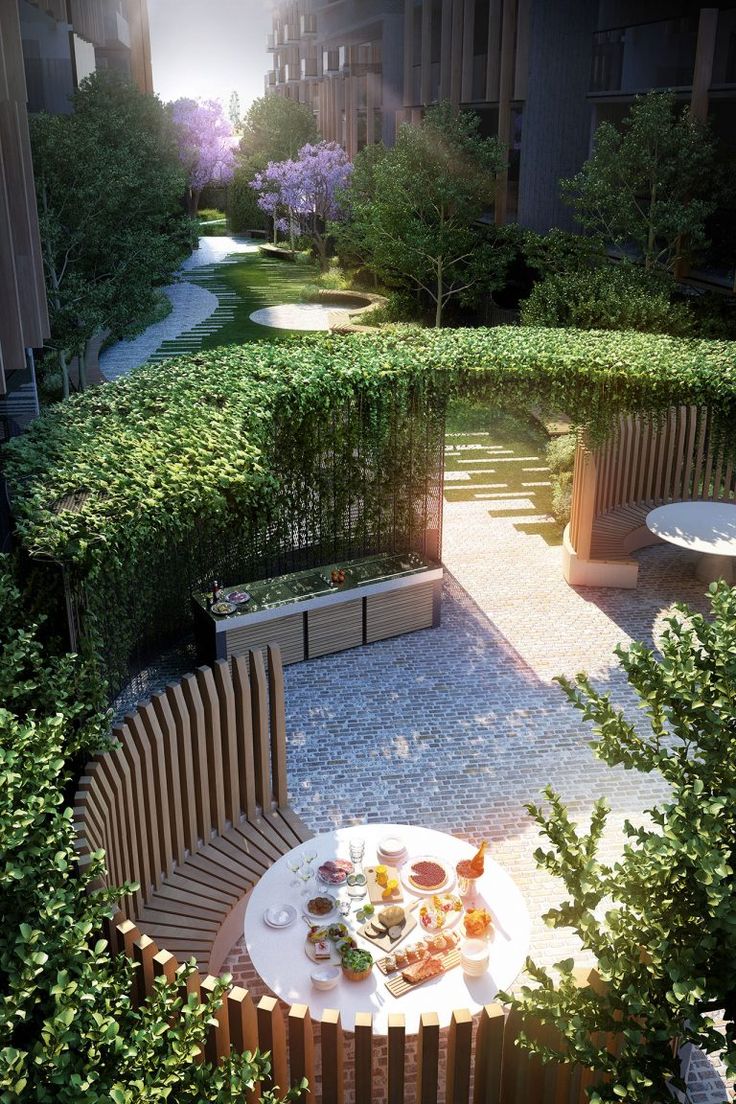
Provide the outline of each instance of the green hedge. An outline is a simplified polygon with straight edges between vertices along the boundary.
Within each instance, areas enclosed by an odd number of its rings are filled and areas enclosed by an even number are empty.
[[[309,544],[317,530],[335,527],[335,554],[346,547],[340,538],[349,511],[362,508],[366,541],[384,526],[381,511],[412,510],[405,489],[432,459],[418,454],[419,438],[412,431],[409,413],[421,407],[423,417],[440,417],[450,393],[492,396],[496,405],[547,404],[604,436],[618,411],[661,411],[674,402],[712,405],[724,434],[733,433],[736,393],[736,346],[723,342],[700,342],[635,333],[589,332],[512,327],[437,332],[402,327],[375,335],[319,336],[288,344],[257,343],[217,350],[140,369],[126,379],[73,398],[48,411],[7,448],[7,466],[20,542],[30,555],[68,564],[84,586],[91,613],[110,624],[103,634],[106,651],[116,650],[120,670],[133,640],[145,632],[145,611],[168,579],[177,575],[180,594],[199,568],[190,572],[181,554],[203,532],[215,547],[236,529],[276,548],[284,534],[274,533],[274,516]],[[324,484],[325,464],[333,468],[332,490]],[[139,619],[123,612],[138,597]],[[72,509],[59,507],[68,495],[76,495]],[[396,434],[396,409],[406,418]],[[174,619],[171,632],[181,631],[181,621]],[[369,437],[368,460],[360,452]]]

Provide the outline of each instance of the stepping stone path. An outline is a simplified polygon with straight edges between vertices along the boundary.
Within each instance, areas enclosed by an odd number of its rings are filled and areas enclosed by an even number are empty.
[[[189,275],[189,282],[203,288],[215,297],[217,305],[211,314],[192,328],[185,331],[170,340],[164,341],[149,359],[151,363],[160,362],[176,356],[187,355],[201,350],[204,341],[227,324],[233,321],[241,299],[231,286],[218,275],[222,267],[240,263],[241,257],[236,254],[225,257],[216,263],[199,268]]]

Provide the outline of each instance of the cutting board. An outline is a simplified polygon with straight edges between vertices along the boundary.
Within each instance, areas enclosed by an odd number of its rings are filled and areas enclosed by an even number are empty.
[[[370,902],[377,905],[388,905],[403,901],[403,893],[398,871],[395,867],[386,866],[387,876],[388,880],[395,879],[398,884],[396,889],[389,898],[382,897],[384,887],[380,886],[376,881],[376,866],[367,866],[362,869],[366,877],[367,887]]]
[[[417,927],[417,921],[415,909],[418,902],[415,902],[411,907],[411,911],[407,912],[407,916],[400,935],[394,941],[389,937],[387,929],[383,936],[374,936],[366,933],[366,928],[372,928],[372,920],[358,930],[358,934],[363,938],[369,941],[389,953],[399,945],[407,935]]]
[[[442,972],[412,984],[406,981],[400,972],[391,980],[386,982],[386,987],[394,997],[399,998],[414,989],[442,975],[449,970],[461,964],[461,953],[459,948],[455,948],[438,956],[442,967]]]

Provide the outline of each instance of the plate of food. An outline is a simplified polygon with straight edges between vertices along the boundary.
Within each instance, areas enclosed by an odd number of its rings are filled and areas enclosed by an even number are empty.
[[[345,884],[347,880],[347,876],[355,871],[353,865],[349,860],[340,859],[326,861],[320,865],[317,872],[320,880],[325,884],[332,886],[340,886]]]
[[[341,953],[329,938],[327,929],[318,925],[314,925],[310,929],[305,940],[305,952],[314,963],[338,965],[341,963]]]
[[[404,886],[413,893],[425,894],[433,894],[449,890],[454,883],[454,874],[450,867],[435,856],[417,856],[409,859],[402,868],[400,874]]]
[[[431,933],[436,933],[454,927],[461,917],[463,910],[463,905],[461,900],[457,895],[450,893],[436,894],[426,900],[418,909],[419,922],[423,929]]]
[[[251,599],[251,595],[245,591],[239,591],[235,590],[230,592],[226,595],[226,600],[237,605],[247,604]]]
[[[218,616],[224,616],[233,613],[237,607],[232,602],[221,600],[214,603],[209,611]]]
[[[323,893],[311,894],[307,893],[303,900],[303,912],[308,919],[317,921],[321,924],[326,924],[338,915],[338,905],[337,898],[331,894]]]

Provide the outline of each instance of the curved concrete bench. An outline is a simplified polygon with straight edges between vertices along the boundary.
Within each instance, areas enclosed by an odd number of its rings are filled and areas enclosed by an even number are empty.
[[[106,852],[108,885],[137,882],[140,888],[119,903],[123,916],[181,961],[194,957],[203,973],[216,974],[242,931],[247,893],[263,872],[280,856],[312,834],[288,805],[285,719],[282,663],[278,647],[268,646],[268,674],[260,651],[199,669],[140,706],[112,731],[119,746],[92,759],[81,779],[75,803],[75,820],[80,858],[100,848]]]

